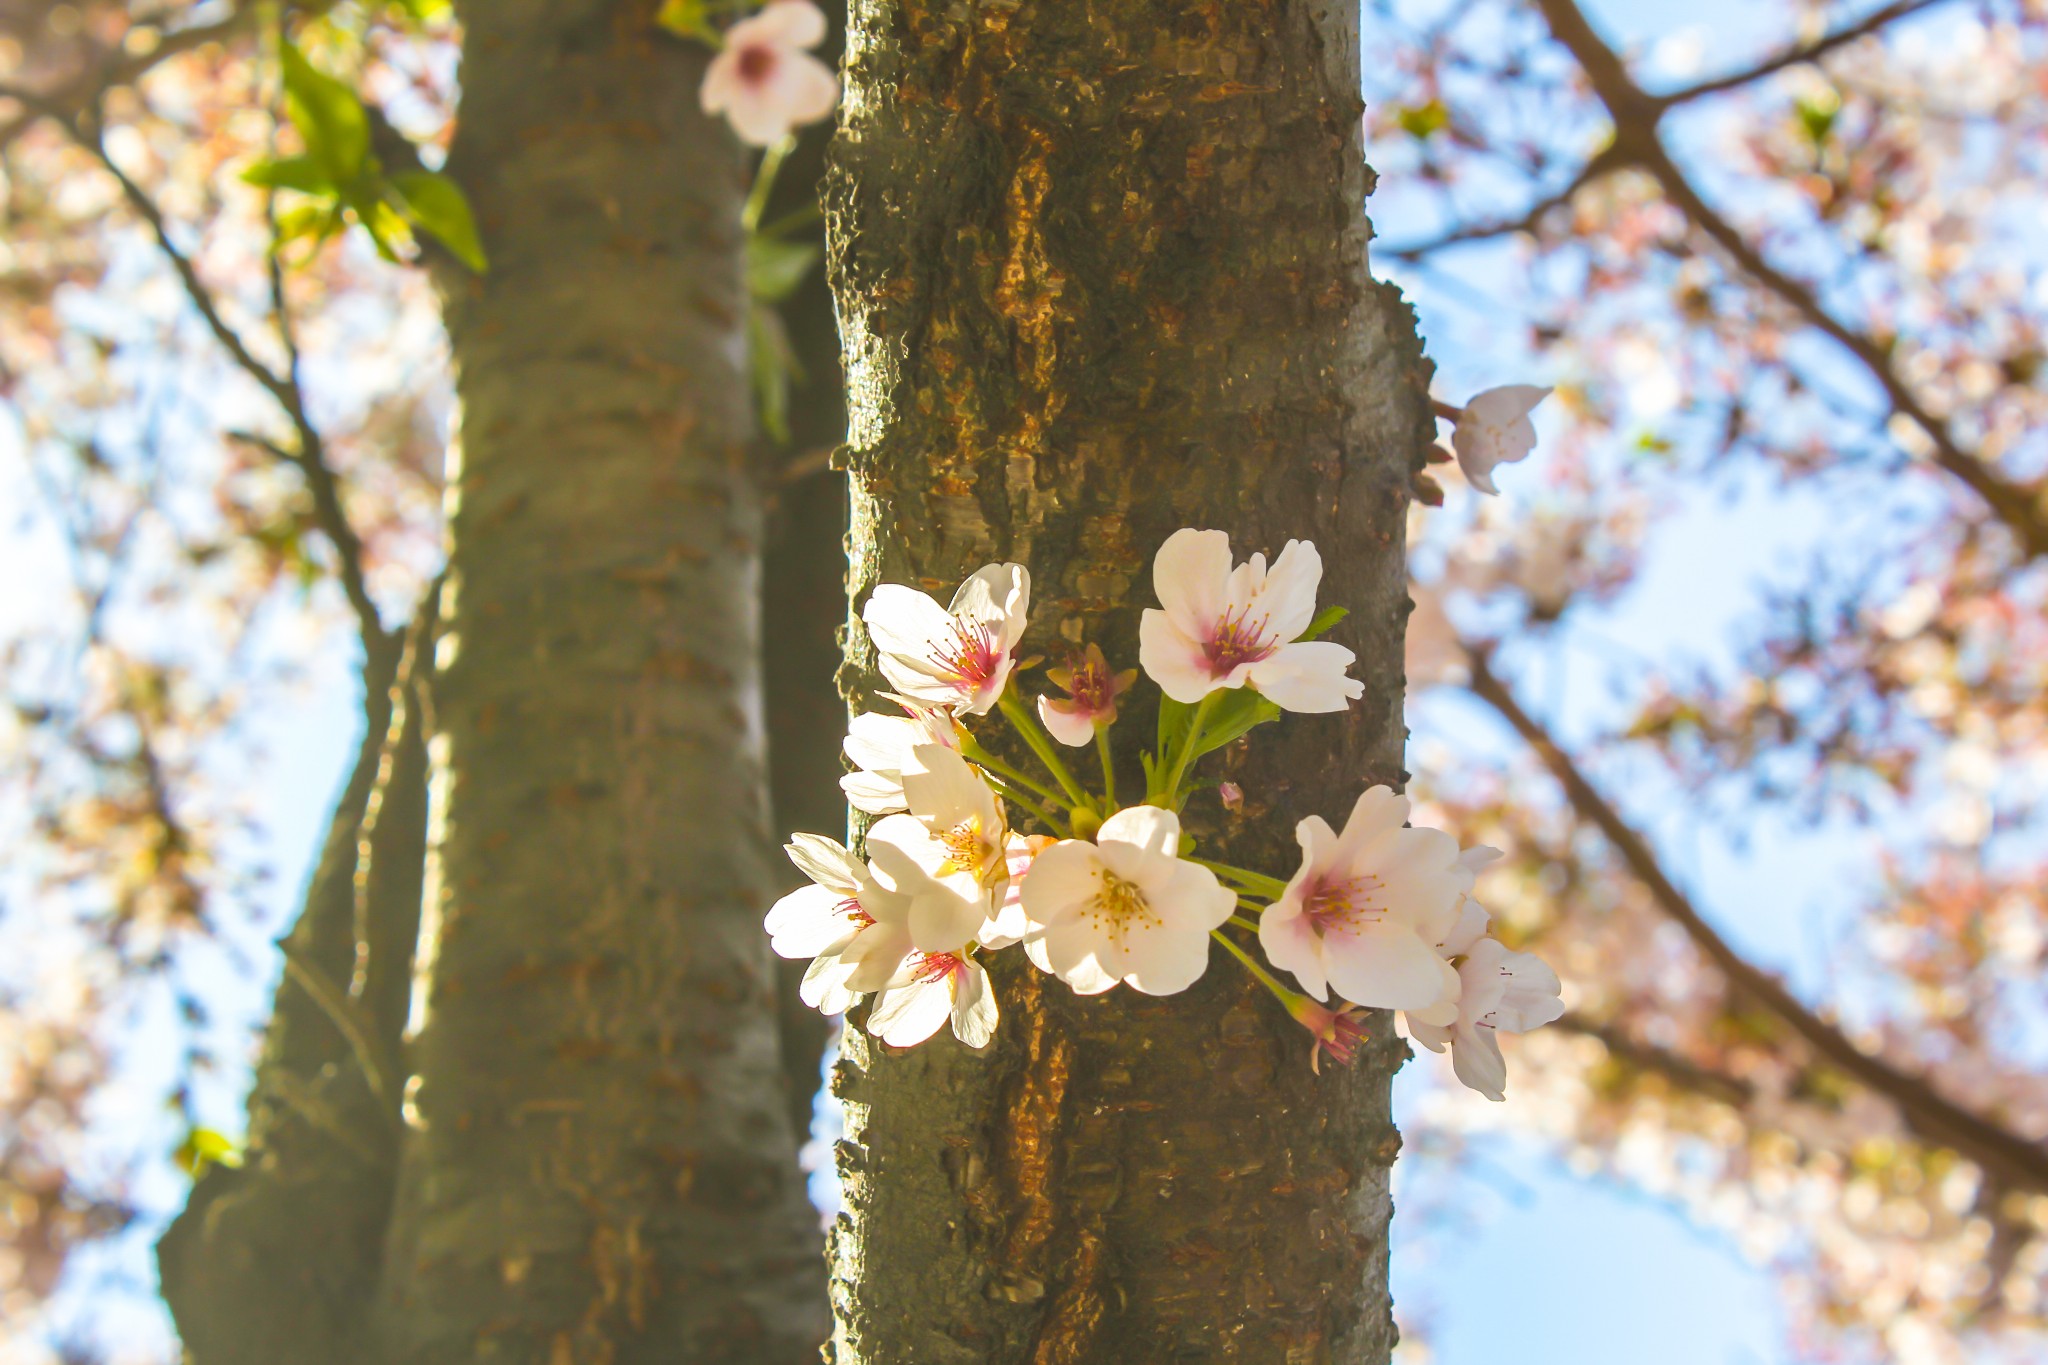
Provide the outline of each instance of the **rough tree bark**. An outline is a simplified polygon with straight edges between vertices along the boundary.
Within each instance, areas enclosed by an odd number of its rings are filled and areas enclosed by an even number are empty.
[[[1022,560],[1035,572],[1032,652],[1099,640],[1117,666],[1132,664],[1153,549],[1180,525],[1227,528],[1241,553],[1311,537],[1327,560],[1325,597],[1355,611],[1333,636],[1357,649],[1365,699],[1346,717],[1286,717],[1233,772],[1249,795],[1242,817],[1226,818],[1212,796],[1190,803],[1188,825],[1235,861],[1292,869],[1292,823],[1313,810],[1339,819],[1363,785],[1402,778],[1403,511],[1414,462],[1430,439],[1425,365],[1408,308],[1367,276],[1356,8],[1349,0],[1100,0],[1096,3],[852,0],[847,99],[827,205],[848,372],[854,602],[883,579],[944,590],[983,561]],[[1356,1069],[1311,1076],[1305,1035],[1218,952],[1206,978],[1182,997],[1077,996],[1010,953],[997,959],[1003,1025],[984,1056],[942,1038],[898,1056],[852,1030],[833,1085],[848,1107],[840,1162],[848,1206],[831,1239],[837,1365],[1385,1361],[1393,1339],[1386,1279],[1391,1074],[1404,1052],[1382,1016]],[[845,679],[856,694],[879,683],[855,614]],[[1153,718],[1137,713],[1118,729],[1126,790],[1141,790],[1133,752]]]
[[[739,348],[742,163],[729,136],[695,107],[706,53],[654,30],[651,5],[613,0],[504,0],[465,6],[464,106],[449,167],[472,197],[493,267],[445,301],[463,411],[460,466],[451,479],[451,568],[436,676],[431,850],[415,990],[409,1133],[378,1308],[381,1358],[395,1362],[776,1362],[810,1358],[822,1333],[813,1229],[782,1099],[770,962],[760,930],[771,856],[758,656],[761,512]]]
[[[309,1365],[354,1365],[391,1200],[398,1150],[398,1050],[420,900],[426,786],[419,697],[399,678],[402,653],[397,639],[373,642],[363,668],[364,735],[307,890],[301,915],[281,945],[287,959],[251,1097],[244,1167],[209,1169],[159,1247],[162,1287],[190,1357],[201,1365],[270,1365],[287,1358]],[[366,814],[374,803],[378,815],[366,831]]]

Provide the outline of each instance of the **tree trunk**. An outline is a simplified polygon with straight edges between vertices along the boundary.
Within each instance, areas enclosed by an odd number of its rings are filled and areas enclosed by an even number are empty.
[[[447,311],[463,412],[461,469],[451,477],[452,543],[446,630],[436,665],[432,843],[415,999],[410,1125],[379,1306],[382,1359],[394,1362],[696,1363],[811,1360],[824,1331],[814,1230],[782,1096],[770,959],[760,925],[772,877],[758,639],[761,516],[741,355],[741,162],[730,136],[695,105],[706,54],[652,28],[653,5],[612,0],[505,0],[466,6],[463,112],[449,167],[472,197],[493,269],[451,292]]]
[[[286,1358],[308,1365],[355,1365],[364,1307],[372,1293],[392,1194],[398,1147],[398,1051],[412,943],[417,932],[425,819],[425,759],[417,695],[400,678],[399,641],[385,638],[370,647],[363,671],[365,732],[294,926],[281,945],[287,960],[251,1095],[244,1167],[209,1169],[159,1246],[162,1288],[190,1357],[201,1365],[271,1365]],[[374,806],[378,815],[367,831],[371,858],[361,859],[366,812]]]
[[[1292,871],[1294,821],[1312,812],[1340,818],[1363,786],[1402,779],[1403,510],[1413,467],[1430,438],[1426,370],[1409,309],[1367,276],[1356,6],[1343,0],[1100,0],[1093,4],[853,0],[846,113],[827,205],[848,372],[854,602],[884,579],[941,590],[990,559],[1026,561],[1034,573],[1032,654],[1097,640],[1118,667],[1132,665],[1154,549],[1178,526],[1226,528],[1241,554],[1312,538],[1328,565],[1323,598],[1354,610],[1332,636],[1357,649],[1366,696],[1347,716],[1287,716],[1234,761],[1248,800],[1234,819],[1207,795],[1190,803],[1188,828],[1234,862]],[[1010,952],[994,959],[1003,1019],[993,1048],[977,1056],[945,1037],[898,1055],[851,1029],[834,1085],[848,1107],[841,1163],[847,1209],[832,1237],[837,1365],[1007,1365],[1011,1362],[1384,1362],[1394,1339],[1387,1286],[1388,1169],[1396,1151],[1388,1082],[1404,1051],[1382,1014],[1355,1069],[1311,1075],[1306,1035],[1218,951],[1205,978],[1184,995],[1078,997]],[[1148,706],[1117,728],[1124,791],[1141,790],[1134,751],[1153,731]],[[855,614],[846,680],[863,690],[879,684]]]

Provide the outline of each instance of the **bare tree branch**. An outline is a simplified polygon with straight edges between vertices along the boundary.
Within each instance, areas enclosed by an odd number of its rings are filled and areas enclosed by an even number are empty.
[[[1878,32],[1897,21],[1933,7],[1945,0],[1895,0],[1860,20],[1810,42],[1790,48],[1748,69],[1655,96],[1659,105],[1665,108],[1746,86],[1790,67],[1814,62],[1831,51]]]
[[[180,280],[192,305],[234,363],[272,396],[288,416],[297,437],[296,449],[244,434],[238,436],[299,469],[314,503],[315,520],[335,550],[341,586],[356,616],[365,649],[388,647],[391,638],[366,587],[363,543],[347,515],[338,478],[327,458],[321,435],[308,416],[280,281],[273,281],[277,323],[291,361],[282,373],[260,360],[226,318],[190,258],[175,244],[164,214],[145,189],[122,169],[106,148],[97,123],[70,114],[30,93],[0,87],[0,97],[17,99],[57,123],[113,177],[133,211],[144,221]]]
[[[2011,483],[1980,458],[1962,448],[1945,422],[1930,412],[1893,368],[1888,347],[1842,322],[1823,306],[1814,288],[1785,274],[1769,263],[1759,250],[1704,200],[1669,155],[1657,130],[1669,101],[1646,93],[1633,79],[1619,55],[1600,38],[1575,0],[1536,0],[1555,37],[1577,59],[1615,126],[1613,150],[1620,164],[1632,165],[1651,175],[1674,205],[1761,287],[1784,302],[1807,323],[1841,345],[1884,390],[1895,411],[1921,428],[1934,448],[1934,462],[1970,488],[2018,535],[2029,558],[2048,555],[2048,513],[2036,491]]]
[[[1896,1104],[1916,1132],[1967,1157],[2008,1186],[2048,1193],[2048,1150],[1947,1099],[1924,1078],[1901,1071],[1887,1061],[1864,1051],[1838,1028],[1806,1006],[1776,978],[1748,962],[1712,926],[1665,872],[1657,855],[1645,838],[1628,824],[1539,721],[1534,719],[1490,668],[1487,648],[1468,645],[1471,691],[1503,717],[1552,773],[1578,816],[1597,827],[1662,910],[1683,928],[1697,948],[1724,973],[1733,988],[1775,1014],[1826,1061]]]
[[[1499,219],[1455,229],[1436,238],[1404,246],[1379,247],[1380,254],[1411,262],[1448,247],[1493,239],[1518,233],[1532,233],[1542,218],[1554,209],[1568,205],[1580,190],[1626,164],[1628,159],[1611,143],[1587,162],[1564,187],[1534,203],[1527,211],[1512,219]]]

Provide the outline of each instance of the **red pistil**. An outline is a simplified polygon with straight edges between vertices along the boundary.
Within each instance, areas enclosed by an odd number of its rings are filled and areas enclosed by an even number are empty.
[[[758,44],[741,48],[737,58],[737,73],[743,81],[751,86],[763,83],[776,64],[776,54],[768,44]]]

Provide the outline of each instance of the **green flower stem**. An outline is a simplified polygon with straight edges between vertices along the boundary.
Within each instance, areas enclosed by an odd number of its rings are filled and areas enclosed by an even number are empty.
[[[1211,936],[1237,958],[1250,974],[1270,991],[1286,1006],[1301,997],[1289,990],[1268,972],[1249,954],[1220,930],[1211,930]]]
[[[1027,811],[1063,837],[1067,837],[1071,830],[1067,822],[998,776],[991,775],[989,780],[992,787],[998,794]]]
[[[963,735],[961,754],[976,764],[984,768],[1012,786],[1033,792],[1045,800],[1057,802],[1061,800],[1060,795],[1048,787],[1024,774],[991,754],[971,738]]]
[[[1101,764],[1104,781],[1105,809],[1113,811],[1117,805],[1113,764],[1106,729],[1098,724],[1094,730],[1096,746]]]
[[[1257,932],[1259,926],[1257,922],[1240,915],[1233,915],[1226,922],[1233,926]]]
[[[1177,751],[1159,795],[1152,803],[1164,805],[1167,809],[1178,810],[1180,803],[1179,795],[1182,779],[1195,752],[1219,693],[1212,691],[1204,696],[1196,708],[1187,733]]]
[[[1226,879],[1237,882],[1242,889],[1277,899],[1286,891],[1287,883],[1279,879],[1228,864],[1188,855],[1185,860],[1198,864]]]
[[[1073,777],[1056,751],[1051,740],[1043,732],[1013,687],[1007,687],[998,700],[999,708],[1066,793],[1074,809],[1094,810],[1094,803]]]
[[[1240,909],[1246,910],[1256,915],[1262,914],[1267,907],[1252,900],[1242,893],[1238,893],[1238,904]]]
[[[756,171],[743,212],[742,221],[744,230],[750,235],[756,231],[783,161],[795,144],[794,137],[788,137],[766,150]]]

